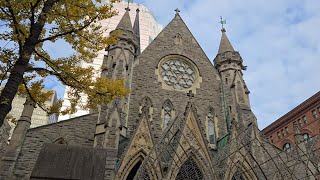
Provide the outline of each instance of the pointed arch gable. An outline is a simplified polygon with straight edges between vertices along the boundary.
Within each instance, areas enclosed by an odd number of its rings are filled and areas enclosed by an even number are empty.
[[[177,179],[180,172],[180,174],[180,178],[188,176],[193,177],[198,177],[198,179],[214,179],[212,174],[212,169],[208,166],[211,162],[212,161],[205,158],[199,153],[199,149],[189,148],[183,156],[179,157],[179,161],[175,161],[180,163],[176,164],[172,164],[171,168],[168,169],[172,170],[168,173],[167,179]],[[188,165],[196,165],[196,167],[189,172],[181,172],[184,171],[184,168],[191,167]],[[181,174],[181,173],[185,173],[183,174]]]
[[[124,171],[120,173],[124,173],[123,174],[122,178],[124,179],[128,179],[130,175],[131,176],[133,175],[131,174],[133,170],[136,170],[133,168],[137,168],[137,165],[139,165],[138,169],[140,167],[145,158],[146,154],[147,153],[143,150],[141,150],[135,154],[130,160],[129,158],[129,162],[125,165],[124,170]]]
[[[126,166],[123,173],[123,176],[117,178],[120,178],[118,179],[130,180],[134,178],[135,179],[137,179],[138,178],[134,176],[140,174],[141,176],[141,171],[139,174],[139,171],[143,170],[143,174],[144,178],[149,179],[157,179],[157,175],[152,165],[148,164],[147,163],[145,160],[147,156],[146,152],[143,149],[135,154],[131,160]],[[151,177],[153,178],[150,178]]]
[[[186,109],[185,118],[181,121],[179,133],[180,134],[177,138],[177,142],[178,146],[174,150],[174,152],[171,163],[169,167],[169,171],[166,175],[167,179],[172,179],[176,178],[179,170],[182,165],[188,158],[192,156],[197,163],[200,169],[202,169],[204,174],[203,175],[204,179],[214,179],[214,171],[208,145],[205,136],[205,134],[197,116],[196,110],[192,103],[189,103]]]
[[[180,168],[176,178],[174,179],[179,180],[202,180],[204,177],[203,173],[201,169],[196,162],[193,157],[189,157],[182,165]]]
[[[146,96],[142,98],[140,102],[140,106],[143,107],[147,107],[148,108],[153,107],[153,105],[151,99],[147,96]]]
[[[243,180],[255,180],[257,179],[256,174],[255,176],[253,171],[252,173],[253,170],[248,163],[248,161],[244,160],[245,159],[246,159],[245,156],[241,163],[240,160],[238,160],[234,163],[231,162],[229,168],[229,169],[225,175],[226,175],[224,179],[229,180],[241,180],[243,179],[239,179],[240,176],[244,178]]]
[[[235,173],[233,175],[231,179],[232,180],[244,180],[248,178],[244,178],[246,177],[242,174],[244,173],[238,170],[240,169],[237,169]]]
[[[173,107],[171,108],[174,109],[173,103],[168,99],[166,99],[163,104],[162,108],[166,107],[165,106],[165,105]]]
[[[148,119],[147,121],[148,115],[145,111],[142,115],[140,120],[135,131],[131,137],[130,141],[127,147],[121,157],[121,159],[119,162],[119,167],[116,174],[116,179],[126,179],[131,170],[140,160],[142,164],[146,156],[151,150],[151,149],[154,145],[154,143],[150,129],[150,125]],[[150,172],[153,172],[152,167],[150,167]]]
[[[117,61],[121,59],[120,58],[125,61],[125,64],[128,65],[128,61],[123,48],[122,50],[121,48],[121,51],[118,55],[118,56],[113,59]]]
[[[216,116],[216,113],[214,108],[210,105],[206,110],[207,113],[212,112],[213,115]]]
[[[66,140],[62,137],[58,138],[52,142],[55,144],[63,144],[67,145],[68,144],[67,141],[64,141]]]

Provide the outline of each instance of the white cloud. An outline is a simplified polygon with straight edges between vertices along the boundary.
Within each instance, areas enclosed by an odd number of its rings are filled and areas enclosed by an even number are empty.
[[[296,0],[284,0],[280,1],[274,0],[267,1],[261,0],[249,0],[245,1],[233,0],[216,1],[208,0],[163,0],[159,1],[149,0],[138,0],[134,2],[140,3],[151,9],[157,18],[165,27],[175,15],[174,9],[178,7],[181,11],[181,15],[196,38],[211,60],[214,58],[217,52],[221,34],[219,21],[221,16],[227,19],[227,23],[226,27],[228,36],[235,49],[239,51],[244,60],[244,64],[248,66],[248,70],[244,72],[244,77],[251,92],[251,103],[253,110],[257,117],[260,128],[263,128],[320,90],[320,84],[318,78],[319,74],[320,40],[319,30],[320,20],[320,8],[318,0],[310,0],[306,1]],[[46,47],[49,52],[57,57],[63,56],[67,52],[72,52],[70,48],[59,41],[58,44],[48,44]],[[47,80],[46,87],[56,89],[60,96],[63,96],[63,90],[61,86]]]
[[[248,69],[244,74],[245,79],[251,92],[250,96],[252,108],[258,119],[259,127],[263,128],[320,90],[320,84],[318,81],[318,75],[320,51],[320,38],[318,25],[320,25],[320,6],[317,6],[317,0],[302,1],[298,0],[285,0],[281,1],[273,0],[269,1],[257,0],[249,0],[245,1],[231,0],[218,1],[206,0],[196,0],[192,1],[174,0],[155,1],[151,0],[142,0],[141,2],[152,10],[160,22],[166,25],[174,16],[174,9],[178,6],[181,10],[181,15],[196,38],[211,60],[214,58],[217,52],[221,34],[219,29],[221,28],[218,22],[221,15],[227,18],[227,23],[226,27],[228,36],[235,49],[239,51]]]

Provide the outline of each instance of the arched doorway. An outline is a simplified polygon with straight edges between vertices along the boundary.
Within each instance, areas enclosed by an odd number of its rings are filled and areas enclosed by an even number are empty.
[[[126,180],[133,180],[142,163],[142,161],[138,161],[132,168],[127,177]]]
[[[193,158],[189,158],[181,167],[176,178],[176,180],[202,180],[204,179],[203,174],[199,167],[196,163]]]

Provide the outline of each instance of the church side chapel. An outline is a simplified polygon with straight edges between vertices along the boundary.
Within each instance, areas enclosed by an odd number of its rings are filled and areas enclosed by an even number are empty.
[[[127,97],[117,99],[106,105],[102,105],[98,112],[35,128],[30,129],[30,119],[20,119],[10,144],[0,162],[0,179],[65,180],[111,179],[124,180],[142,179],[151,180],[175,179],[179,180],[210,179],[220,180],[289,179],[319,179],[319,157],[317,137],[305,145],[297,127],[295,137],[300,144],[286,151],[281,150],[270,144],[260,135],[255,116],[251,110],[249,96],[250,92],[243,78],[245,63],[239,52],[235,51],[226,34],[226,30],[222,27],[220,45],[212,64],[184,22],[177,9],[172,20],[141,54],[140,50],[139,9],[136,10],[136,17],[132,26],[128,7],[115,31],[120,31],[119,41],[105,48],[108,53],[104,58],[101,76],[115,79],[124,78],[130,93]],[[33,105],[26,104],[24,113],[32,113]]]

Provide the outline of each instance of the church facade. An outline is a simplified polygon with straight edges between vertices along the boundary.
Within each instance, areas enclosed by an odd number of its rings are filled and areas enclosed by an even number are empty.
[[[115,79],[124,78],[130,93],[126,98],[113,100],[110,104],[101,106],[98,112],[40,127],[28,129],[28,119],[19,120],[16,135],[0,162],[0,179],[120,179],[218,179],[234,180],[251,179],[316,179],[319,173],[317,147],[315,142],[311,148],[302,143],[288,151],[283,151],[270,144],[259,135],[256,118],[251,110],[249,96],[250,92],[243,78],[243,72],[246,68],[239,52],[235,51],[223,29],[218,53],[212,64],[180,16],[178,10],[173,19],[144,51],[140,54],[139,27],[139,9],[132,26],[128,9],[117,26],[116,31],[121,31],[118,42],[107,47],[108,54],[104,59],[101,76]],[[302,142],[297,128],[295,139]]]

